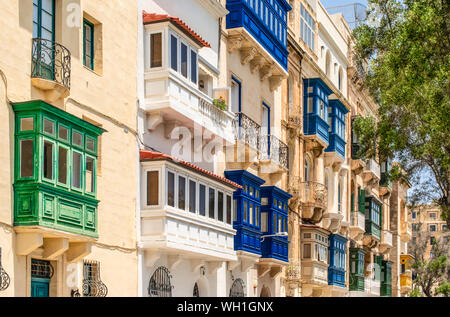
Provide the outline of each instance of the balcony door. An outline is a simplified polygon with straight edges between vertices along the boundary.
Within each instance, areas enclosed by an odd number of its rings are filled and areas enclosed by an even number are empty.
[[[270,127],[270,107],[264,103],[262,105],[262,115],[261,134],[262,138],[264,138],[262,142],[261,143],[262,147],[261,151],[263,154],[267,154],[268,157],[270,157],[270,146],[271,148],[270,141],[270,132],[271,134]]]
[[[54,48],[55,34],[55,0],[33,0],[33,73],[33,77],[39,77],[52,80],[54,79],[54,58],[55,52]]]

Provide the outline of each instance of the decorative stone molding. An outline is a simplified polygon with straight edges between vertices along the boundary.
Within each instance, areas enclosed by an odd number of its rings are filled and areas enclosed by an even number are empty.
[[[257,54],[257,49],[253,47],[248,47],[240,49],[241,57],[241,64],[244,65],[248,64]]]
[[[256,72],[261,69],[264,65],[265,64],[265,60],[262,56],[258,55],[253,58],[250,64],[250,69],[252,74]]]
[[[275,91],[281,84],[284,77],[280,75],[274,75],[276,76],[271,76],[269,82],[270,80],[270,86],[271,92]]]
[[[274,69],[274,65],[272,64],[267,64],[261,68],[260,71],[260,79],[261,81],[265,81],[267,79],[272,76]]]
[[[238,34],[239,35],[233,35],[229,36],[228,41],[228,52],[231,54],[234,50],[239,49],[242,47],[243,42],[243,38],[242,36]]]

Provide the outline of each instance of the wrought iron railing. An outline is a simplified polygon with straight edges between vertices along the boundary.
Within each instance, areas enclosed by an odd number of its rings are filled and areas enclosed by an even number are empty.
[[[200,97],[199,100],[199,111],[204,115],[210,118],[216,123],[221,125],[225,123],[227,119],[227,116],[224,111],[216,106],[211,102],[205,99]]]
[[[262,135],[259,142],[260,146],[259,151],[260,149],[260,160],[272,160],[274,161],[287,170],[289,166],[288,155],[289,155],[288,150],[288,146],[276,137],[272,135]]]
[[[71,59],[71,54],[69,50],[60,44],[52,41],[40,38],[34,38],[32,41],[32,63],[31,78],[39,78],[51,80],[60,84],[70,90]]]
[[[7,272],[3,269],[1,259],[2,254],[1,253],[1,247],[0,250],[0,291],[4,291],[5,290],[9,287],[10,283],[10,278]]]
[[[328,201],[328,194],[327,187],[323,184],[315,182],[310,181],[308,182],[302,182],[300,185],[300,197],[303,203],[312,203],[320,205],[326,208]]]
[[[100,276],[100,263],[96,261],[85,261],[84,266],[83,277],[84,275],[82,290],[83,288],[83,297],[106,297],[108,293],[108,289],[105,284],[101,281]]]
[[[171,284],[171,280],[172,276],[170,274],[169,270],[165,267],[161,266],[155,271],[150,280],[148,289],[148,293],[150,297],[172,297],[172,290],[173,286]]]
[[[243,113],[239,112],[241,113],[237,113],[233,123],[235,134],[237,140],[241,140],[248,144],[251,147],[257,150],[261,149],[260,148],[260,144],[261,126],[253,120]]]

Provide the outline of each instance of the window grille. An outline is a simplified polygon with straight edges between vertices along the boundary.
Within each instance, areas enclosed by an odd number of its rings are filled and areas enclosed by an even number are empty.
[[[9,276],[3,268],[2,266],[1,257],[1,251],[2,249],[0,247],[0,291],[4,291],[5,290],[9,287],[10,283],[10,278]]]
[[[83,268],[83,297],[106,297],[108,293],[108,290],[105,284],[101,281],[100,274],[100,263],[96,261],[84,261]]]
[[[198,285],[199,284],[195,283],[193,291],[193,297],[200,297],[199,292]]]
[[[169,270],[165,267],[161,266],[155,271],[150,280],[148,289],[148,293],[150,297],[172,297],[172,289],[173,287],[170,280],[172,276],[170,274]]]
[[[230,294],[229,297],[245,297],[244,288],[244,283],[242,279],[239,278],[234,281],[230,290]]]
[[[38,278],[43,278],[50,279],[53,277],[54,273],[54,269],[50,262],[42,260],[32,259],[31,266],[31,277]]]

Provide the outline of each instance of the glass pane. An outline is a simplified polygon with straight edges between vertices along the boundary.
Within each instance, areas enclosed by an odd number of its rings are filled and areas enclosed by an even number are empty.
[[[147,205],[151,206],[158,205],[159,205],[159,172],[157,171],[151,171],[147,172]]]
[[[44,158],[43,167],[44,169],[43,174],[44,178],[51,179],[53,179],[53,144],[49,142],[45,141],[44,143],[44,147],[43,160]]]
[[[162,33],[157,33],[155,34],[151,34],[151,68],[157,67],[161,67],[162,65]]]
[[[187,66],[188,68],[187,61],[188,57],[187,56],[187,47],[185,44],[181,43],[181,74],[185,77],[187,77]]]
[[[55,123],[47,119],[44,119],[44,132],[48,133],[53,135],[54,133],[54,129]]]
[[[58,182],[67,185],[67,165],[68,153],[67,149],[63,148],[64,147],[59,147],[58,154]]]
[[[193,51],[191,51],[191,81],[195,83],[197,83],[197,54]]]
[[[218,219],[219,221],[223,221],[223,210],[224,200],[224,196],[222,192],[218,192]]]
[[[82,164],[81,163],[82,159],[82,155],[81,154],[77,152],[73,152],[72,155],[72,186],[79,189],[81,188],[81,168]]]
[[[88,137],[86,139],[86,149],[91,151],[94,152],[95,150],[95,141],[92,139]]]
[[[34,130],[34,122],[33,118],[21,118],[20,123],[20,131],[30,131]]]
[[[94,159],[87,157],[86,160],[86,191],[91,193],[94,192]]]
[[[53,30],[53,19],[52,15],[49,14],[44,11],[42,11],[42,18],[41,22],[42,26],[43,27],[48,30]]]
[[[264,232],[262,233],[269,231],[267,230],[268,226],[267,224],[268,220],[268,214],[265,212],[264,211],[261,215],[261,232]]]
[[[226,222],[229,224],[231,224],[231,218],[232,220],[231,213],[231,209],[232,211],[231,204],[231,196],[227,195],[227,197],[226,204],[227,202],[226,209],[227,215]]]
[[[200,197],[198,198],[200,199],[199,204],[199,211],[200,215],[201,215],[205,216],[206,210],[206,188],[205,186],[200,184],[199,193]]]
[[[190,212],[195,213],[196,211],[196,184],[193,180],[189,181],[189,210]]]
[[[186,209],[186,180],[185,178],[180,176],[178,180],[178,208],[184,210]]]
[[[275,214],[273,214],[273,233],[277,233],[278,232],[277,229],[277,215]]]
[[[244,200],[243,204],[244,208],[243,206],[244,209],[243,210],[244,222],[248,222],[248,208],[247,210],[248,205],[246,200]]]
[[[209,217],[213,219],[215,218],[215,190],[211,188],[209,190]]]
[[[255,206],[255,224],[258,228],[260,225],[260,208],[259,206]]]
[[[42,9],[43,9],[49,13],[53,14],[53,1],[55,0],[43,0],[41,1]]]
[[[76,145],[82,146],[83,143],[83,139],[81,134],[77,132],[73,131],[75,132],[72,132],[72,143]]]
[[[64,140],[68,141],[68,130],[67,128],[63,126],[59,126],[59,130],[58,132],[59,138],[63,139]]]
[[[33,140],[28,139],[30,140],[21,140],[20,143],[20,151],[21,155],[20,160],[20,177],[33,177]]]
[[[251,203],[249,203],[249,223],[253,225],[254,221],[253,218],[254,220],[254,215],[253,204]]]
[[[178,66],[177,63],[178,59],[177,52],[177,39],[175,36],[171,35],[171,68],[176,71],[178,70]]]
[[[174,174],[170,172],[168,172],[167,181],[167,204],[170,206],[175,207],[175,187],[174,189],[175,183]]]

